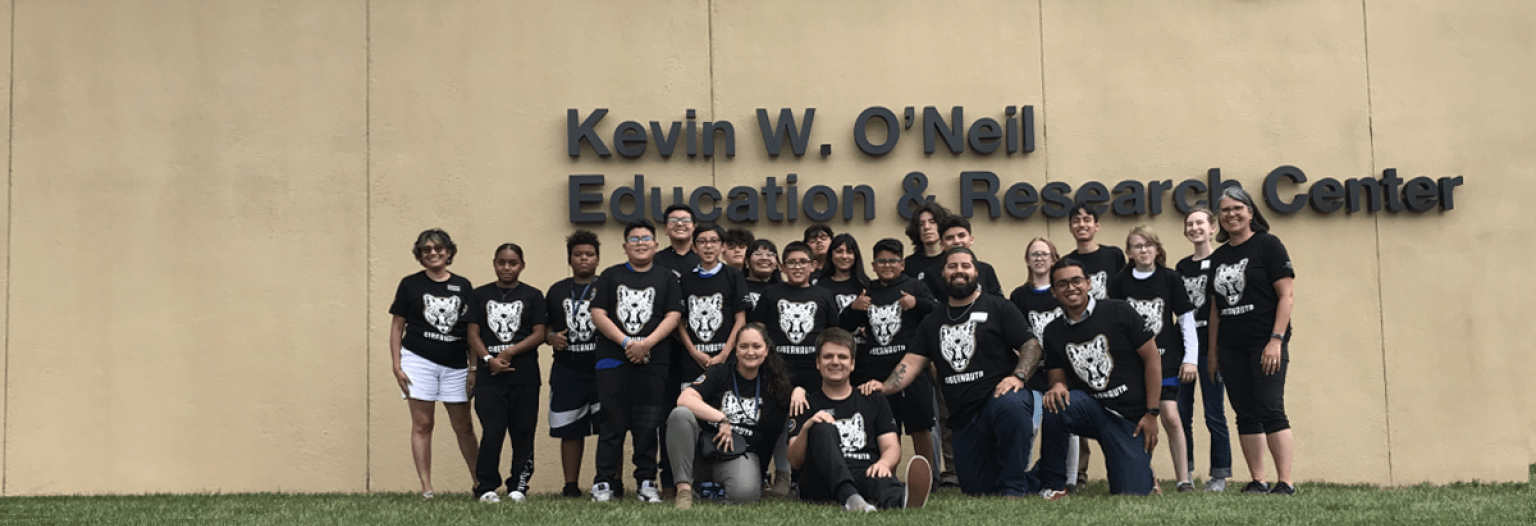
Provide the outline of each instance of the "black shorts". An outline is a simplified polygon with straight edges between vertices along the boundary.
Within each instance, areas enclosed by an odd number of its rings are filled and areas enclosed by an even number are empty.
[[[596,386],[595,371],[580,372],[557,362],[551,365],[549,381],[550,397],[548,417],[549,433],[551,437],[565,439],[578,439],[596,435],[598,422],[596,414],[600,408]]]
[[[1175,375],[1174,377],[1163,378],[1163,383],[1160,395],[1160,401],[1177,401],[1179,390],[1180,388],[1178,379]]]
[[[898,423],[898,433],[910,434],[915,431],[931,430],[935,424],[935,383],[930,372],[924,369],[909,386],[893,396],[888,396],[887,400]]]

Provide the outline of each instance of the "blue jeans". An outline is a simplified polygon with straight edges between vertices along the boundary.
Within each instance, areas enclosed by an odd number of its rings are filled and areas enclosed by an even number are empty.
[[[1042,436],[1042,457],[1038,470],[1041,488],[1063,490],[1066,480],[1066,465],[1070,438],[1073,434],[1098,440],[1104,455],[1111,493],[1144,495],[1152,492],[1153,476],[1150,466],[1151,454],[1145,451],[1143,437],[1133,436],[1135,424],[1104,409],[1087,392],[1072,390],[1069,405],[1059,413],[1047,412],[1044,418]]]
[[[1033,418],[1034,398],[1030,390],[1023,389],[995,398],[990,398],[973,420],[961,428],[953,429],[954,461],[962,492],[968,495],[1000,494],[1007,496],[1022,496],[1035,492],[1039,486],[1029,470],[1029,458],[1032,448],[1034,433]]]
[[[1198,380],[1206,426],[1211,437],[1210,454],[1211,467],[1209,477],[1214,478],[1231,478],[1232,455],[1230,444],[1230,436],[1224,412],[1224,383],[1212,379],[1208,373],[1208,353],[1199,352]],[[1195,473],[1195,460],[1192,428],[1195,381],[1181,385],[1177,401],[1186,439],[1189,473]]]

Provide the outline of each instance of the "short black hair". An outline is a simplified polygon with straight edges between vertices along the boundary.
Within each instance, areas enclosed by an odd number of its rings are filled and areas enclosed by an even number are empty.
[[[814,224],[804,229],[803,241],[808,242],[818,233],[825,233],[829,238],[834,237],[835,234],[831,228],[824,224]],[[786,251],[789,249],[786,246]]]
[[[949,215],[943,220],[939,222],[938,230],[941,237],[949,230],[953,228],[962,228],[968,233],[972,233],[971,223],[965,217],[958,215]]]
[[[505,243],[497,247],[497,248],[493,254],[493,260],[495,259],[495,255],[499,254],[503,250],[512,250],[517,255],[519,260],[526,261],[522,247],[514,243]]]
[[[600,242],[598,236],[593,232],[583,229],[578,229],[566,238],[567,255],[568,259],[572,254],[575,247],[581,245],[589,245],[593,247],[594,252],[600,255]]]
[[[1093,218],[1095,223],[1098,223],[1100,218],[1099,212],[1092,206],[1089,203],[1083,202],[1074,205],[1068,212],[1068,218],[1076,216],[1078,211],[1081,211],[1087,214]]]
[[[786,245],[780,255],[781,261],[785,260],[791,252],[802,252],[808,257],[814,256],[814,254],[811,248],[807,243],[800,241],[792,241]]]
[[[696,242],[699,235],[706,232],[715,232],[722,242],[725,240],[726,232],[724,228],[709,222],[705,222],[697,225],[692,234],[692,240]]]
[[[944,252],[942,256],[943,258],[940,268],[947,266],[947,262],[950,257],[955,254],[964,254],[969,256],[972,260],[973,267],[977,264],[979,260],[973,251],[967,248],[958,246],[949,249]]]
[[[642,218],[627,223],[623,231],[624,238],[627,240],[633,230],[638,229],[647,229],[654,238],[656,230],[654,225],[651,221]]]
[[[1084,272],[1085,277],[1087,274],[1086,269],[1080,261],[1070,257],[1059,259],[1050,269],[1050,275],[1054,283],[1055,274],[1058,270],[1070,267],[1077,267]]]
[[[754,234],[749,229],[739,228],[731,228],[726,230],[723,239],[724,243],[728,246],[739,246],[748,247],[752,245],[755,240]]]
[[[904,246],[898,239],[892,238],[885,238],[877,242],[873,247],[871,254],[873,258],[877,257],[879,253],[884,252],[894,253],[899,258],[904,257]]]
[[[690,219],[696,219],[696,216],[692,208],[687,205],[678,203],[668,206],[664,211],[661,219],[664,220],[670,216],[674,211],[687,211]]]

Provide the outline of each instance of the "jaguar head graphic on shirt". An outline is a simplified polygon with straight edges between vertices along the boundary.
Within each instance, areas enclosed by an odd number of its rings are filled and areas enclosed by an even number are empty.
[[[835,420],[836,426],[839,432],[841,448],[844,453],[857,451],[864,448],[867,442],[865,434],[864,417],[859,413],[855,413],[851,418]]]
[[[971,320],[966,322],[954,325],[940,325],[940,348],[942,355],[954,371],[958,372],[965,371],[975,350],[975,333],[976,321]]]
[[[1096,391],[1102,391],[1106,389],[1114,364],[1108,352],[1108,339],[1102,334],[1098,334],[1090,341],[1082,343],[1065,343],[1065,350],[1076,374]]]
[[[1164,300],[1161,298],[1155,298],[1148,300],[1140,300],[1132,298],[1127,298],[1127,302],[1132,306],[1135,311],[1142,316],[1146,330],[1152,332],[1154,336],[1159,335],[1163,326],[1165,317],[1164,312]]]
[[[569,331],[568,338],[570,342],[589,342],[594,338],[596,330],[590,312],[590,300],[574,300],[566,297],[562,303],[566,319],[566,325]]]
[[[890,345],[893,338],[902,328],[902,311],[899,303],[893,303],[888,305],[871,305],[868,310],[869,324],[879,345]]]
[[[688,296],[688,322],[689,326],[701,341],[694,343],[702,343],[712,341],[722,322],[722,308],[723,298],[722,294],[718,292],[708,296]]]
[[[1207,275],[1202,274],[1194,277],[1183,277],[1184,285],[1190,301],[1197,311],[1205,306],[1205,289],[1208,279]]]
[[[1230,265],[1224,264],[1217,266],[1215,276],[1214,287],[1217,293],[1222,295],[1227,301],[1229,306],[1238,304],[1242,298],[1242,294],[1246,284],[1246,268],[1249,262],[1248,258],[1244,258],[1236,263]]]
[[[461,299],[457,296],[439,297],[428,294],[423,294],[424,318],[431,325],[441,334],[450,334],[457,322],[461,313]]]
[[[509,303],[503,303],[492,300],[486,302],[486,317],[488,326],[502,343],[511,343],[512,339],[519,328],[524,305],[520,299]]]
[[[793,344],[800,345],[808,334],[814,330],[817,305],[815,302],[793,302],[780,298],[778,305],[780,329]]]
[[[617,314],[627,335],[634,336],[639,334],[652,316],[653,307],[656,290],[652,287],[636,290],[621,284],[617,286]]]

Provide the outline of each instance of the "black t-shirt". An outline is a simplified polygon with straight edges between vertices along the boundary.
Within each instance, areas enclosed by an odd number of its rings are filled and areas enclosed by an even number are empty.
[[[1107,299],[1107,289],[1110,279],[1117,274],[1126,266],[1126,258],[1122,250],[1114,246],[1101,244],[1098,249],[1091,253],[1083,254],[1075,250],[1066,256],[1082,263],[1085,275],[1090,279],[1091,285],[1090,295],[1095,299]]]
[[[887,433],[897,433],[897,427],[893,414],[883,394],[877,393],[865,396],[855,387],[849,397],[839,400],[831,400],[820,388],[808,390],[806,397],[810,408],[796,418],[790,433],[797,433],[816,412],[825,411],[833,417],[841,439],[841,452],[851,471],[861,472],[880,458],[879,437]]]
[[[681,321],[688,333],[690,340],[699,351],[711,356],[718,355],[723,349],[733,329],[737,312],[749,312],[751,307],[747,300],[747,283],[740,271],[722,264],[720,269],[707,277],[696,269],[682,275],[681,290],[685,300],[685,310]],[[683,378],[694,378],[704,370],[689,356],[681,353],[679,366]]]
[[[917,280],[922,281],[926,271],[940,264],[944,253],[941,251],[938,255],[932,256],[926,255],[923,247],[919,246],[916,252],[906,257],[903,274]]]
[[[982,293],[969,308],[956,308],[944,303],[923,320],[906,352],[925,356],[937,366],[937,379],[950,412],[948,424],[953,430],[967,425],[992,396],[996,386],[1002,379],[1012,374],[1019,362],[1017,350],[1035,336],[1029,331],[1027,322],[1017,308],[1001,297]]]
[[[859,349],[853,379],[858,385],[871,379],[884,381],[904,356],[909,342],[924,318],[933,311],[936,301],[925,285],[917,280],[904,275],[899,275],[890,284],[883,284],[878,281],[872,282],[868,291],[871,306],[866,310],[845,309],[840,316],[840,324],[845,328],[863,328],[867,344]],[[903,311],[899,303],[904,292],[915,298],[915,307]]]
[[[390,314],[403,317],[406,323],[401,347],[428,360],[450,368],[463,369],[468,365],[467,316],[469,305],[469,294],[474,287],[467,279],[453,274],[443,282],[435,282],[423,271],[403,277],[397,288],[394,300],[389,310]]]
[[[861,294],[869,288],[859,283],[855,278],[850,278],[843,281],[836,281],[828,277],[822,277],[812,285],[827,289],[833,296],[837,305],[839,314]]]
[[[1031,332],[1038,338],[1049,323],[1061,315],[1063,311],[1058,300],[1052,295],[1050,287],[1043,289],[1036,289],[1027,282],[1013,290],[1010,296],[1010,302],[1018,308],[1028,321]],[[1025,385],[1031,390],[1043,392],[1050,388],[1049,380],[1044,368],[1043,354],[1041,363]]]
[[[549,333],[565,331],[568,344],[565,350],[557,349],[551,353],[555,362],[580,372],[594,371],[596,340],[601,337],[592,321],[590,310],[591,301],[595,294],[595,280],[586,284],[576,284],[573,278],[567,278],[550,286],[546,300],[548,312],[546,319]]]
[[[988,263],[976,260],[977,283],[984,293],[1002,297],[1004,293],[994,268]],[[942,277],[943,263],[942,261],[921,274],[919,278],[934,294],[942,300],[947,298],[943,288],[944,281]]]
[[[643,337],[650,336],[669,312],[683,312],[683,306],[678,280],[670,270],[654,264],[645,272],[635,272],[627,262],[607,268],[597,279],[591,307],[605,309],[608,317],[626,336]],[[598,360],[612,358],[628,361],[620,344],[598,334],[596,356]],[[670,337],[662,337],[651,350],[649,366],[667,366],[671,354]]]
[[[1216,249],[1210,257],[1212,278],[1207,288],[1207,296],[1215,302],[1220,318],[1218,346],[1261,346],[1267,342],[1273,329],[1278,301],[1274,282],[1283,278],[1294,278],[1294,272],[1287,250],[1278,238],[1266,232],[1255,234],[1239,246],[1224,245]]]
[[[535,327],[546,324],[548,314],[543,293],[535,288],[519,282],[513,289],[502,289],[494,282],[475,289],[471,294],[471,307],[469,311],[469,322],[478,326],[480,339],[492,356],[496,355],[529,337]],[[538,347],[511,357],[510,364],[514,371],[492,375],[489,366],[479,367],[477,383],[484,382],[488,385],[541,385],[540,370],[538,362]]]
[[[1047,370],[1065,369],[1069,389],[1086,391],[1105,408],[1133,422],[1140,419],[1156,400],[1146,401],[1145,364],[1136,349],[1154,337],[1139,314],[1125,301],[1107,299],[1093,301],[1084,321],[1069,324],[1065,314],[1047,326],[1042,339]]]
[[[771,339],[788,366],[795,369],[814,369],[815,340],[825,328],[838,326],[836,299],[826,289],[814,286],[798,287],[785,283],[780,283],[768,288],[759,299],[757,306],[749,315],[749,320],[763,323],[767,328]]]
[[[770,287],[779,283],[777,280],[763,281],[746,280],[748,293],[747,294],[746,300],[751,307],[751,309],[755,309],[762,294]]]
[[[1124,300],[1143,318],[1147,329],[1155,335],[1164,378],[1176,377],[1182,362],[1185,349],[1181,328],[1177,326],[1178,316],[1195,308],[1189,302],[1181,279],[1175,271],[1163,267],[1156,268],[1151,276],[1143,280],[1133,276],[1134,265],[1128,265],[1112,279],[1108,293],[1110,298]]]
[[[788,400],[768,395],[766,385],[762,387],[764,392],[759,396],[759,383],[767,383],[762,369],[752,381],[742,377],[731,362],[710,366],[691,386],[707,404],[725,413],[733,428],[748,440],[748,452],[753,452],[765,459],[772,454],[774,447],[788,417]],[[717,424],[702,423],[707,429],[718,430]]]
[[[1199,351],[1202,357],[1208,353],[1209,335],[1207,330],[1209,315],[1209,306],[1206,302],[1206,289],[1209,281],[1210,269],[1209,258],[1195,262],[1192,255],[1181,260],[1176,264],[1175,269],[1180,276],[1190,302],[1194,309],[1195,326],[1199,345]]]
[[[700,259],[696,251],[691,250],[685,255],[679,255],[672,247],[668,247],[655,253],[653,260],[653,264],[659,265],[673,271],[674,275],[679,278],[683,275],[695,269],[700,263]]]

